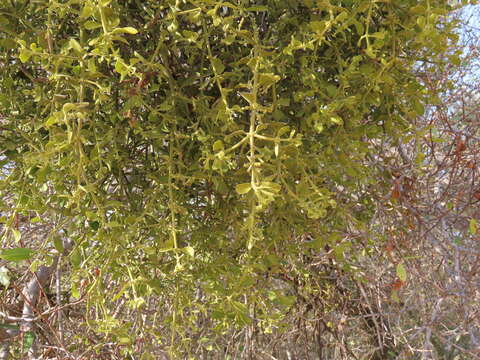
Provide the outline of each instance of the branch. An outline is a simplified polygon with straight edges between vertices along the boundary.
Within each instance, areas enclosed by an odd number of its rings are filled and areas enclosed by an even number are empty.
[[[52,266],[41,266],[35,273],[22,292],[22,296],[24,299],[24,303],[21,320],[21,332],[25,333],[26,332],[33,331],[35,322],[34,312],[39,299],[41,289],[49,282],[58,264],[61,254],[60,254],[55,257]],[[29,350],[28,349],[27,358],[34,359],[37,351],[36,341],[34,342]],[[73,246],[73,242],[70,240],[64,240],[64,254],[68,254]]]

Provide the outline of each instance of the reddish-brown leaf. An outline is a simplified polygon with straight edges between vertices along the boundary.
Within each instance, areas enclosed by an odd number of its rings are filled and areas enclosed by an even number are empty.
[[[401,195],[401,186],[398,180],[395,180],[394,183],[391,194],[391,198],[394,199],[399,199]]]
[[[391,284],[392,290],[397,291],[401,289],[405,284],[406,283],[399,279],[398,279],[392,283]]]

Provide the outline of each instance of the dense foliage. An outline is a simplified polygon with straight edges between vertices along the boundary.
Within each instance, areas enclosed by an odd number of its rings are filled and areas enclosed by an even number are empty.
[[[0,138],[3,172],[0,187],[4,200],[4,243],[16,248],[26,247],[21,222],[45,225],[35,252],[20,250],[3,254],[3,259],[32,261],[31,270],[60,261],[64,271],[64,300],[80,299],[86,301],[84,325],[96,335],[65,346],[73,352],[110,342],[123,345],[122,352],[141,352],[145,359],[166,350],[174,357],[195,356],[203,351],[231,354],[239,350],[222,346],[231,329],[242,329],[242,351],[255,355],[252,343],[257,333],[278,334],[286,328],[285,315],[305,297],[314,294],[325,307],[335,307],[331,272],[349,273],[351,281],[368,281],[354,263],[379,239],[358,236],[374,220],[374,202],[381,198],[395,203],[400,195],[388,196],[394,175],[388,169],[384,143],[393,147],[406,136],[420,136],[411,121],[424,113],[424,104],[437,101],[414,72],[426,62],[439,67],[458,60],[457,54],[443,55],[457,39],[446,16],[453,8],[444,0],[358,0],[170,1],[129,1],[113,0],[27,1],[3,1],[0,10]],[[397,264],[398,281],[405,281],[405,268]],[[321,255],[319,264],[308,260]],[[73,241],[73,249],[65,249],[68,241]]]

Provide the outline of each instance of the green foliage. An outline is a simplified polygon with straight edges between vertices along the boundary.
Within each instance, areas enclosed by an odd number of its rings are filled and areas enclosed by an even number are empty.
[[[27,260],[32,257],[34,251],[30,249],[22,248],[15,248],[13,249],[7,249],[3,250],[0,254],[0,258],[5,260],[8,261],[17,262]]]
[[[397,276],[402,282],[406,282],[407,280],[407,273],[404,265],[400,263],[399,263],[396,268],[396,272]]]
[[[81,278],[88,278],[95,267],[102,275],[83,290],[89,305],[101,308],[88,325],[130,348],[130,323],[122,323],[108,313],[120,298],[127,298],[132,309],[142,309],[150,296],[159,297],[172,308],[162,324],[172,331],[168,338],[150,322],[142,329],[163,344],[189,350],[189,335],[206,330],[195,327],[200,318],[210,318],[207,326],[215,333],[255,323],[265,330],[281,325],[283,315],[297,300],[288,285],[272,281],[293,270],[300,257],[332,247],[340,268],[348,263],[350,239],[345,236],[347,229],[360,228],[372,218],[371,193],[382,187],[382,167],[365,167],[365,160],[375,158],[375,142],[388,139],[395,141],[410,129],[410,120],[423,113],[427,97],[412,71],[424,59],[435,62],[451,42],[450,26],[445,17],[451,9],[447,1],[429,0],[354,1],[350,0],[166,1],[71,0],[67,1],[3,1],[0,16],[0,101],[2,165],[6,168],[0,191],[15,195],[15,214],[34,213],[45,223],[56,219],[57,229],[76,242],[70,256],[72,293],[78,298]],[[50,236],[48,246],[61,251],[61,242]],[[406,277],[404,268],[396,269],[400,278]],[[13,228],[13,218],[5,226]]]
[[[35,337],[35,333],[28,331],[27,333],[26,331],[23,337],[23,351],[26,352],[31,348],[34,342],[36,335]]]

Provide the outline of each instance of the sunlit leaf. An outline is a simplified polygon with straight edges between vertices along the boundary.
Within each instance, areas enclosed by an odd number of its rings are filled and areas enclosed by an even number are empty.
[[[22,49],[20,52],[19,57],[22,63],[26,63],[30,58],[32,54],[30,50],[26,49]]]
[[[236,192],[241,195],[248,193],[251,189],[251,183],[242,183],[244,184],[240,184],[236,185]]]
[[[78,41],[72,38],[69,42],[71,47],[72,48],[76,51],[80,53],[84,50],[82,49],[81,45],[78,42]]]
[[[137,34],[138,32],[135,28],[131,27],[125,27],[121,28],[117,28],[112,31],[113,34],[122,33],[133,34]]]
[[[216,152],[217,152],[224,149],[224,146],[222,141],[221,140],[217,140],[213,145],[213,151]]]

